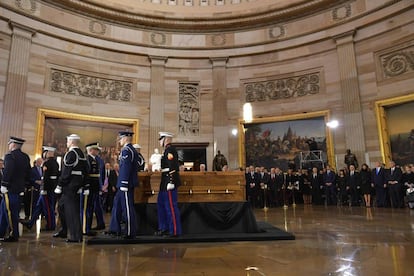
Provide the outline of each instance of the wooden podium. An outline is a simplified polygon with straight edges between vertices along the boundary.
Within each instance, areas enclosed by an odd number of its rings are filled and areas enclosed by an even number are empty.
[[[244,172],[240,171],[220,172],[191,172],[188,171],[184,172],[180,172],[180,176],[182,184],[178,189],[178,202],[186,203],[199,202],[242,202],[246,200],[245,191],[245,177]],[[161,174],[160,172],[139,172],[138,174],[140,186],[135,189],[134,199],[136,203],[156,203],[159,189]]]

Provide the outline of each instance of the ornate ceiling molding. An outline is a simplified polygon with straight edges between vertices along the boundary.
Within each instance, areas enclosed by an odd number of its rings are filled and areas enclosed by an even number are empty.
[[[99,19],[103,19],[125,25],[131,25],[142,28],[163,30],[166,31],[171,30],[175,32],[180,30],[185,31],[191,30],[192,32],[221,31],[259,27],[313,14],[350,1],[346,0],[319,0],[301,1],[290,5],[288,0],[284,5],[272,8],[271,6],[266,10],[264,4],[261,9],[254,9],[241,13],[206,13],[206,16],[191,15],[183,17],[177,17],[178,13],[162,13],[159,16],[155,11],[151,14],[145,11],[133,12],[124,9],[105,6],[90,2],[77,0],[44,0],[43,2],[64,8],[72,10],[77,13],[93,16]]]

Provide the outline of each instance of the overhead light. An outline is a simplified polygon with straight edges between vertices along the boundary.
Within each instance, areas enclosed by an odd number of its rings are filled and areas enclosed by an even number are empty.
[[[339,122],[336,120],[332,120],[326,123],[327,127],[332,128],[337,128],[339,126]]]
[[[233,136],[237,136],[238,132],[239,131],[235,128],[233,128],[231,132]]]
[[[248,123],[252,122],[253,118],[252,113],[252,108],[251,103],[245,103],[243,106],[243,120],[247,123]]]

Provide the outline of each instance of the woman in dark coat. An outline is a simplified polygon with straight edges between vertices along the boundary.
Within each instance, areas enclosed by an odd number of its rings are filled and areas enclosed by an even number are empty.
[[[360,175],[361,179],[361,192],[363,195],[366,207],[371,207],[371,193],[372,189],[371,184],[371,172],[367,164],[363,164],[361,167]]]

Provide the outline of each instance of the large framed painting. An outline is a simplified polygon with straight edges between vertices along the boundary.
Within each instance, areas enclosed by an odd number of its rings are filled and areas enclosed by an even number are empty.
[[[137,119],[118,118],[98,116],[93,116],[75,113],[71,113],[53,110],[39,108],[37,114],[37,133],[35,147],[36,155],[40,156],[42,150],[42,146],[51,146],[56,147],[56,151],[58,158],[63,156],[66,151],[66,136],[73,133],[78,134],[81,138],[80,146],[83,150],[88,143],[98,142],[102,148],[101,155],[105,162],[113,164],[117,161],[120,150],[120,147],[117,141],[118,131],[129,130],[134,132],[134,143],[137,142],[139,135],[138,131],[139,123]]]
[[[414,125],[413,121],[414,99],[414,94],[407,95],[383,100],[376,102],[376,111],[381,151],[383,159],[383,162],[387,163],[391,160],[395,161],[397,165],[401,166],[414,162]]]
[[[334,167],[336,166],[334,157],[332,140],[330,132],[326,125],[329,120],[329,111],[314,112],[276,117],[254,119],[251,123],[247,123],[241,120],[239,126],[241,135],[239,152],[241,153],[240,159],[243,167],[252,165],[256,167],[264,167],[268,169],[272,167],[278,167],[285,171],[290,167],[297,169],[309,169],[314,166],[321,168],[328,163]]]

